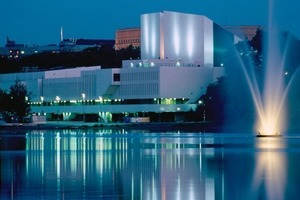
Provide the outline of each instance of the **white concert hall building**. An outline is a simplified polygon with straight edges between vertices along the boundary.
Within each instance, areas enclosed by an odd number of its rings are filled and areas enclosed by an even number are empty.
[[[32,94],[30,98],[32,112],[41,115],[46,115],[48,120],[53,120],[58,117],[62,120],[79,120],[80,116],[85,116],[85,120],[90,121],[114,122],[128,120],[135,117],[145,120],[157,121],[166,119],[170,121],[184,120],[182,116],[184,112],[196,109],[199,99],[206,91],[207,86],[217,80],[217,78],[224,75],[223,64],[227,50],[240,39],[224,29],[205,16],[165,11],[161,12],[141,15],[141,60],[124,60],[121,68],[103,69],[99,66],[36,72],[5,74],[0,75],[0,88],[8,90],[17,78],[21,80]],[[169,116],[164,118],[161,116]]]

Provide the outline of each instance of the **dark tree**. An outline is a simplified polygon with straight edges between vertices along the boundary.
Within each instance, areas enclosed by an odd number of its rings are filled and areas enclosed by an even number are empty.
[[[225,96],[226,92],[225,84],[226,78],[223,77],[219,78],[217,82],[210,84],[207,88],[206,94],[201,97],[200,99],[201,103],[200,102],[196,110],[196,111],[201,122],[202,121],[211,121],[218,124],[222,124],[225,119],[225,110],[226,100]]]
[[[10,101],[9,94],[7,92],[7,91],[0,89],[0,112],[4,112],[8,110],[10,104],[9,99]]]
[[[19,72],[20,70],[19,66],[18,65],[17,60],[11,59],[6,58],[8,57],[2,56],[0,54],[0,74],[4,73],[8,73]]]
[[[27,90],[27,89],[26,85],[19,80],[17,79],[14,84],[10,88],[10,92],[9,94],[10,98],[10,102],[8,110],[9,111],[12,113],[17,115],[19,119],[20,122],[23,122],[23,117],[27,116],[29,114],[30,110],[30,105],[28,104],[29,102],[30,94]]]
[[[5,57],[0,57],[0,73],[20,72],[24,67],[29,68],[40,70],[49,70],[55,68],[72,68],[80,66],[92,66],[101,65],[102,68],[114,68],[122,66],[122,60],[136,59],[140,58],[140,47],[134,47],[131,45],[126,48],[121,49],[117,50],[110,46],[104,45],[100,47],[95,47],[87,48],[82,51],[78,52],[62,52],[58,53],[46,52],[34,54],[18,58],[19,59],[14,58],[10,59]]]

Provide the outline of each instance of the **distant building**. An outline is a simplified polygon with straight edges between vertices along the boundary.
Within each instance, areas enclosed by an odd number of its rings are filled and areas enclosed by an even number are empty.
[[[84,49],[94,47],[109,46],[112,48],[114,48],[115,44],[115,40],[93,39],[63,39],[59,44],[60,51],[65,52],[65,51],[70,52],[76,52],[84,50]]]
[[[126,48],[130,45],[134,46],[135,47],[140,47],[141,43],[140,28],[126,28],[122,29],[118,29],[116,32],[115,43],[115,49],[117,50],[122,48]],[[240,26],[222,26],[224,29],[239,37],[239,39],[243,39],[250,40],[256,35],[257,30],[261,29],[263,27],[259,26],[242,25]]]
[[[18,58],[22,56],[31,55],[37,53],[48,52],[57,53],[61,50],[59,50],[59,46],[54,44],[48,45],[44,45],[40,46],[36,45],[29,46],[24,44],[18,44],[14,41],[13,41],[8,38],[7,37],[7,42],[5,46],[6,47],[0,47],[0,55],[9,57],[10,58]]]
[[[124,29],[120,29],[116,31],[115,44],[115,49],[118,50],[124,48],[126,48],[131,45],[134,47],[140,47],[140,28],[126,28]]]
[[[26,46],[23,44],[16,44],[16,42],[11,40],[9,40],[8,36],[7,38],[7,42],[5,46],[5,47],[10,48],[22,48]]]
[[[262,28],[261,26],[257,26],[253,25],[254,26],[247,25],[249,26],[223,26],[223,28],[236,35],[243,39],[251,41],[250,40],[256,35],[257,31],[258,30]]]
[[[57,46],[56,44],[44,45],[38,46],[40,45],[30,45],[18,44],[11,40],[7,39],[7,43],[6,43],[5,47],[0,47],[0,55],[9,57],[10,58],[17,58],[38,53],[42,53],[49,52],[53,53],[66,52],[78,52],[83,50],[87,48],[94,47],[109,46],[114,49],[115,41],[116,40],[112,40],[90,39],[63,39]]]

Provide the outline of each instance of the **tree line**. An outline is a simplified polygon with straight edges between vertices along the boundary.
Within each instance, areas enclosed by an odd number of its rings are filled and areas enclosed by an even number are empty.
[[[140,47],[134,47],[131,45],[126,48],[121,49],[117,50],[110,46],[104,45],[100,47],[95,47],[87,48],[82,51],[78,52],[62,52],[56,53],[48,52],[38,53],[26,56],[21,56],[20,58],[14,59],[2,56],[0,59],[0,73],[8,73],[21,72],[24,67],[33,67],[39,70],[48,70],[59,67],[66,68],[71,68],[81,66],[93,66],[100,65],[104,68],[116,68],[122,66],[122,60],[136,59],[140,58]]]

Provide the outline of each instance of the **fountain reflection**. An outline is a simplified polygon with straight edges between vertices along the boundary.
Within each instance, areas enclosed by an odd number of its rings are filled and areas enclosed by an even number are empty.
[[[281,138],[259,138],[257,141],[257,149],[259,150],[256,154],[256,166],[253,179],[252,186],[252,190],[253,188],[252,194],[258,194],[264,196],[257,196],[253,199],[285,199],[284,195],[285,195],[287,176],[287,162],[285,149],[286,147],[285,141]]]

